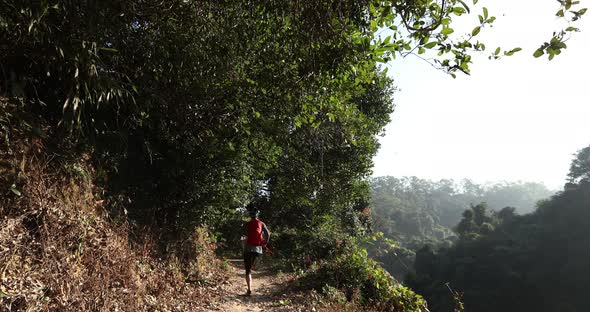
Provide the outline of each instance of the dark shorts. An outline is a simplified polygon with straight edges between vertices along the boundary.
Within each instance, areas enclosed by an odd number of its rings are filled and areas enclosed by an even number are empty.
[[[250,274],[251,272],[252,267],[255,262],[256,259],[259,255],[259,253],[255,252],[244,252],[244,262],[246,273],[246,274]]]

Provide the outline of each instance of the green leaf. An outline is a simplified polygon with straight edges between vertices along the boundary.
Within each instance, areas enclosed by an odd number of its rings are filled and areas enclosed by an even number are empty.
[[[327,113],[328,118],[330,122],[334,122],[335,120],[335,115],[332,113]],[[387,68],[386,66],[384,71],[388,70],[387,69]]]
[[[107,52],[116,53],[118,52],[118,50],[114,48],[101,47],[100,50],[103,51]]]
[[[537,58],[543,55],[544,53],[543,49],[540,48],[536,50],[533,55],[536,59]]]
[[[504,54],[504,55],[508,56],[512,56],[513,54],[522,50],[522,49],[518,47],[516,48],[515,48],[509,51],[505,51]]]
[[[9,299],[10,297],[9,295],[5,293],[1,290],[0,291],[0,299],[7,298]]]
[[[483,9],[484,19],[488,19],[488,10],[485,6]]]
[[[422,54],[425,53],[425,49],[423,47],[419,47],[418,52],[418,54]]]
[[[420,45],[423,45],[427,43],[430,38],[429,36],[427,36],[423,37],[420,41]]]
[[[501,53],[501,48],[499,47],[495,50],[494,55],[499,55],[500,51]]]
[[[453,29],[449,27],[446,27],[441,30],[441,34],[446,35],[448,35],[454,32],[454,30]]]
[[[477,42],[474,46],[475,49],[478,50],[485,51],[485,44],[481,43],[482,42]]]
[[[22,195],[20,191],[17,188],[15,184],[12,184],[10,188],[10,191],[16,195],[20,197]]]
[[[472,31],[472,36],[475,36],[480,33],[481,28],[482,27],[479,26],[475,27]]]
[[[288,299],[284,299],[286,300],[279,300],[279,303],[282,305],[288,305],[292,302]]]
[[[564,17],[564,13],[563,9],[560,9],[556,14],[556,16],[560,17]]]
[[[432,49],[438,42],[434,41],[432,42],[430,42],[424,45],[424,47],[428,49]]]
[[[468,12],[466,13],[470,13],[470,9],[469,8],[465,2],[461,0],[456,0],[459,2],[463,5],[464,9]]]
[[[464,8],[460,7],[454,7],[453,9],[453,13],[458,16],[460,16],[466,12],[466,10]]]
[[[391,38],[391,36],[388,36],[384,39],[383,44],[386,45],[390,42]]]

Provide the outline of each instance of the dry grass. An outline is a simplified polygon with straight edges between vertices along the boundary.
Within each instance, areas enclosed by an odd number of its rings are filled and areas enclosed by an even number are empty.
[[[215,300],[213,282],[221,276],[215,273],[216,266],[210,241],[205,230],[201,229],[173,248],[174,252],[162,259],[156,258],[156,244],[148,233],[139,241],[130,242],[130,230],[127,222],[112,222],[105,211],[100,189],[91,182],[94,171],[85,156],[65,166],[48,152],[41,137],[35,137],[21,127],[10,125],[0,131],[0,310],[20,311],[201,311],[211,300]],[[0,98],[0,119],[10,106]],[[8,125],[6,118],[1,125]]]

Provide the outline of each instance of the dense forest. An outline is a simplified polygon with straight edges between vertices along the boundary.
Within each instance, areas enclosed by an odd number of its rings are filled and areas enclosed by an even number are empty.
[[[512,209],[503,209],[495,214],[479,204],[466,211],[456,228],[459,239],[453,246],[440,248],[424,247],[417,252],[415,265],[416,273],[408,278],[408,284],[420,293],[425,295],[432,311],[448,311],[454,304],[448,294],[448,287],[461,294],[468,311],[587,311],[590,305],[583,292],[590,287],[590,236],[588,232],[590,224],[590,146],[579,151],[571,166],[568,183],[564,190],[540,202],[533,213],[518,216]]]
[[[490,52],[477,36],[489,29],[496,19],[487,9],[456,0],[406,2],[366,0],[180,1],[140,0],[121,1],[73,0],[0,0],[0,299],[0,308],[10,310],[106,311],[123,310],[187,311],[203,309],[220,296],[215,285],[223,284],[217,255],[238,253],[243,206],[255,204],[273,232],[274,261],[279,270],[295,272],[298,288],[341,308],[407,311],[428,311],[424,298],[389,275],[378,262],[370,258],[364,246],[379,236],[371,228],[371,170],[380,135],[394,110],[395,85],[384,64],[393,58],[430,53],[432,65],[452,76],[469,73],[473,55],[479,53],[497,59],[519,52],[521,48],[498,48]],[[413,219],[433,223],[419,226],[410,235],[443,237],[465,202],[456,207],[439,209],[432,206],[412,217],[408,209],[387,217],[380,226],[389,235],[410,227]],[[424,272],[448,263],[436,260],[447,249],[418,253],[416,272],[410,284],[429,298],[438,291],[436,279],[447,276]],[[535,51],[534,57],[559,55],[576,28],[571,26],[557,31]],[[543,204],[547,220],[561,201],[577,200],[586,184],[582,178],[578,191],[562,194]],[[558,16],[572,23],[586,12],[571,1],[558,1]],[[464,37],[454,37],[453,20],[477,14],[474,24]],[[497,220],[488,232],[471,235],[472,227],[467,227],[457,243],[481,241],[471,236],[494,234],[505,226]],[[472,287],[451,279],[453,288]],[[498,192],[510,192],[510,186],[499,186]],[[432,303],[434,307],[444,307],[447,301]],[[531,208],[525,198],[522,213]],[[579,266],[564,267],[574,274]],[[465,288],[467,305],[473,300]],[[432,265],[418,266],[423,259]],[[530,220],[527,215],[513,220]]]
[[[530,182],[510,182],[492,183],[481,185],[466,179],[458,183],[452,180],[442,180],[435,182],[412,177],[397,178],[393,177],[380,177],[371,179],[372,193],[371,208],[374,230],[383,233],[385,238],[393,240],[397,245],[395,253],[381,253],[379,248],[387,247],[379,245],[373,250],[378,260],[396,277],[403,279],[411,270],[415,252],[426,244],[451,244],[459,237],[454,230],[465,211],[476,205],[482,206],[498,212],[504,209],[508,209],[518,214],[533,212],[538,201],[547,198],[554,193],[546,188],[543,184]]]

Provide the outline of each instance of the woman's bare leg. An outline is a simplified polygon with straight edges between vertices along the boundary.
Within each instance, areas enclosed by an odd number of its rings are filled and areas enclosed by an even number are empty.
[[[251,293],[251,274],[246,273],[248,274],[246,274],[246,279],[248,290],[248,294]]]

